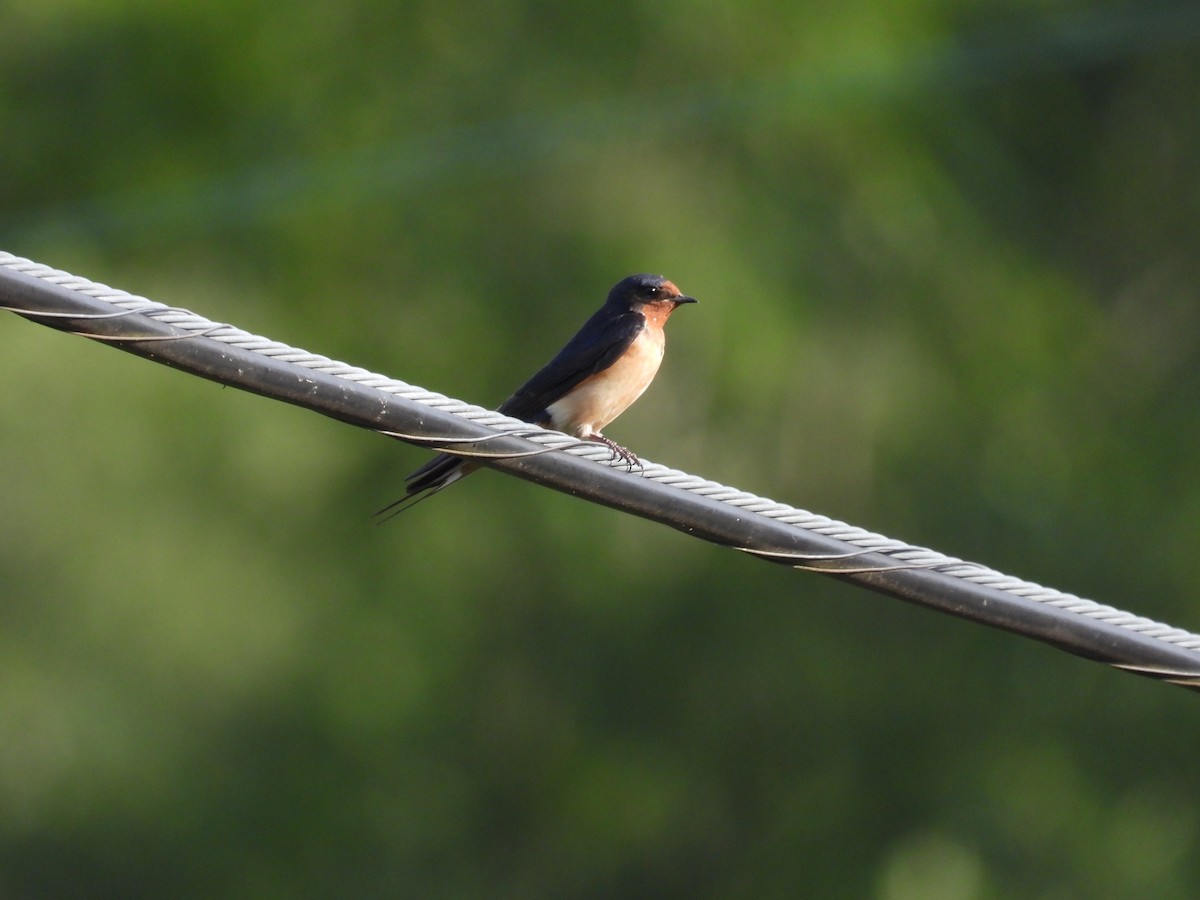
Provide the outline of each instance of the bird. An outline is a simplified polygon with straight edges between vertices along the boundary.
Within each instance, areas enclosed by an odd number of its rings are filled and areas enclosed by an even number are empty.
[[[678,306],[697,302],[664,277],[650,274],[633,274],[619,281],[610,291],[604,303],[548,364],[536,373],[497,408],[499,413],[585,440],[601,443],[632,465],[638,463],[637,456],[600,432],[642,395],[656,375],[665,352],[664,324]],[[383,513],[396,506],[434,494],[473,471],[476,466],[457,456],[443,452],[406,477],[406,496],[379,511]]]

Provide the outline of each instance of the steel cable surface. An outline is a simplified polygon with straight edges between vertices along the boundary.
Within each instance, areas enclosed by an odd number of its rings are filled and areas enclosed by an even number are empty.
[[[297,405],[411,443],[469,455],[484,464],[537,483],[667,525],[691,535],[796,569],[822,573],[884,594],[1044,642],[1077,655],[1193,689],[1200,688],[1200,635],[1021,579],[645,460],[635,472],[603,445],[579,441],[419,387],[299,349],[184,310],[143,298],[0,251],[0,306],[43,325],[112,344],[122,350],[225,384]]]

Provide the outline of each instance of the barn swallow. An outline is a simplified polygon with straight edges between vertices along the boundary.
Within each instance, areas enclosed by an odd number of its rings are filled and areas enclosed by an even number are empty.
[[[586,440],[602,443],[623,459],[636,464],[636,456],[600,433],[602,429],[615,419],[647,389],[658,370],[665,351],[664,323],[678,306],[698,301],[683,294],[671,281],[656,275],[638,274],[627,277],[613,287],[603,305],[557,355],[498,408],[499,413]],[[406,495],[400,504],[420,494],[436,492],[472,472],[475,466],[459,457],[441,453],[406,478]]]

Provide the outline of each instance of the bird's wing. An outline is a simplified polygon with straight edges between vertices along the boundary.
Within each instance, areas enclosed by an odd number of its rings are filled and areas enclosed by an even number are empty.
[[[498,408],[500,413],[531,422],[549,406],[587,378],[606,369],[620,358],[645,327],[645,317],[639,312],[630,311],[614,316],[601,308],[552,361],[532,377]]]
[[[643,314],[631,311],[614,316],[603,309],[594,315],[552,361],[530,379],[499,407],[500,413],[524,420],[530,421],[583,380],[611,366],[630,346],[645,326]],[[435,492],[469,473],[474,467],[461,458],[448,454],[439,454],[406,478],[406,500],[426,491]],[[395,504],[379,512],[386,513]]]

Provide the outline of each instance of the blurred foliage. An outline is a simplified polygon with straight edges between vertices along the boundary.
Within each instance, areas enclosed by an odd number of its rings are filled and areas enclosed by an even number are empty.
[[[10,0],[0,11],[0,229],[6,250],[482,404],[495,403],[554,352],[623,274],[661,271],[703,302],[672,320],[671,353],[654,389],[608,432],[647,457],[1192,629],[1200,496],[1200,303],[1200,9],[1194,4],[1019,2],[681,3],[404,2],[156,4],[131,0]],[[1040,646],[741,557],[624,516],[486,472],[380,529],[369,522],[425,454],[10,318],[0,331],[0,896],[847,897],[1195,897],[1200,891],[1196,698]]]

